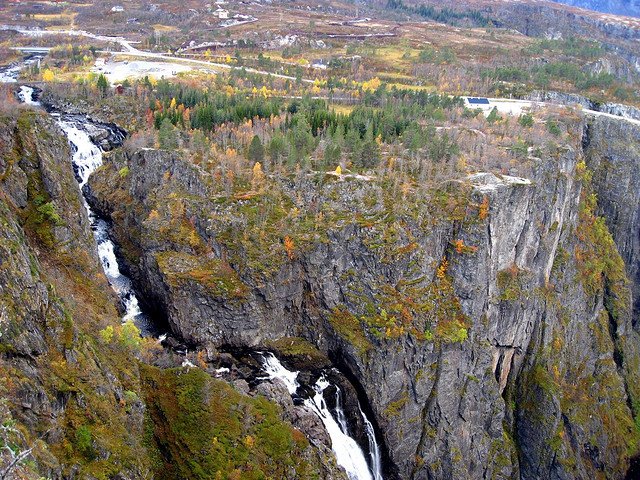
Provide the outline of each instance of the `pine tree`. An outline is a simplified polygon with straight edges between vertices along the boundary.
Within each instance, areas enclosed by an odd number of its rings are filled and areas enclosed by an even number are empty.
[[[97,80],[97,87],[101,93],[102,96],[105,96],[109,87],[109,83],[107,79],[104,74],[100,74],[100,75]]]
[[[498,115],[498,111],[496,106],[491,111],[486,120],[490,123],[494,123],[501,120],[502,118]]]
[[[264,148],[262,143],[260,139],[257,135],[254,135],[249,147],[248,152],[248,156],[247,154],[249,160],[255,163],[262,163],[264,160]]]
[[[161,149],[168,150],[176,150],[178,147],[178,138],[176,130],[171,122],[167,117],[161,123],[158,135],[159,144]]]

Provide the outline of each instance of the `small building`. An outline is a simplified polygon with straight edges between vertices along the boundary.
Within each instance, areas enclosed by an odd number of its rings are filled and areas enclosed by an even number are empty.
[[[219,8],[214,11],[214,15],[215,15],[220,19],[228,19],[229,17],[229,11],[222,8]]]
[[[111,12],[124,12],[124,7],[122,6],[117,5],[112,7]]]
[[[490,102],[488,98],[480,97],[466,97],[465,100],[466,105],[471,108],[486,108],[490,107]]]

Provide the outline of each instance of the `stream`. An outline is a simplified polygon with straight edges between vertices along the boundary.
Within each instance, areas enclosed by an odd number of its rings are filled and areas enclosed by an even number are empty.
[[[29,66],[39,62],[43,57],[42,55],[34,55],[27,57],[24,61],[9,66],[0,68],[0,83],[16,83],[19,77],[22,70]]]
[[[155,336],[159,333],[148,316],[141,311],[138,299],[133,289],[131,280],[121,272],[115,253],[115,247],[109,236],[109,225],[105,220],[98,217],[88,204],[83,192],[83,203],[88,215],[97,245],[98,254],[105,274],[110,284],[118,296],[124,309],[123,322],[132,320],[140,330],[143,336]],[[94,144],[89,135],[83,128],[83,122],[90,123],[86,117],[68,116],[52,113],[61,129],[66,135],[73,152],[72,163],[81,191],[91,175],[102,163],[102,150]],[[26,104],[40,106],[39,102],[34,99],[34,88],[26,86],[21,86],[19,94],[20,99]]]

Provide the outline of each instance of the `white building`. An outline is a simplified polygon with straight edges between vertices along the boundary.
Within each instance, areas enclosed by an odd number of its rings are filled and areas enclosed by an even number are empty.
[[[222,9],[223,8],[219,8],[214,11],[214,15],[215,15],[220,19],[227,19],[229,18],[229,14],[228,10]]]

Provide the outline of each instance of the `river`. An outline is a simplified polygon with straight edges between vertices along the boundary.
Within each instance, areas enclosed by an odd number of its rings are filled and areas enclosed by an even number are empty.
[[[156,336],[158,332],[150,318],[141,311],[138,299],[134,290],[130,279],[122,273],[115,252],[115,247],[109,236],[109,225],[105,220],[98,217],[89,205],[83,193],[83,203],[88,215],[94,235],[100,260],[105,274],[110,284],[120,299],[124,312],[122,322],[133,321],[141,331],[143,336]],[[92,172],[102,165],[102,150],[93,143],[89,135],[83,128],[83,122],[89,122],[88,118],[75,116],[71,117],[54,113],[58,124],[67,137],[73,153],[71,160],[78,180],[80,190],[86,184]],[[19,94],[20,99],[26,104],[40,106],[39,102],[34,98],[34,89],[27,86],[21,86]]]

